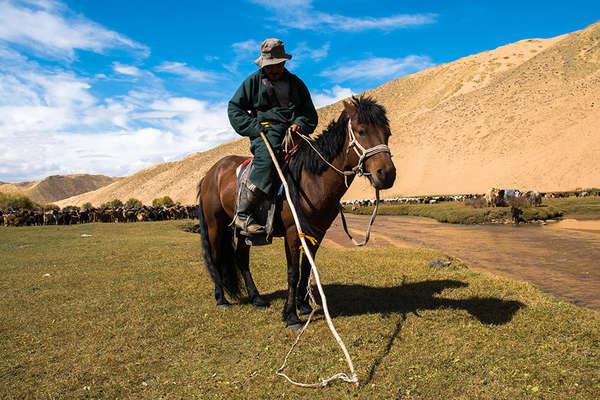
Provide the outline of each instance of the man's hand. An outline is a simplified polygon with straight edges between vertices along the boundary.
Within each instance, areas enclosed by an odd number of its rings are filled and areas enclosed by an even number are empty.
[[[301,133],[301,129],[299,125],[295,124],[291,124],[289,128],[292,133]]]

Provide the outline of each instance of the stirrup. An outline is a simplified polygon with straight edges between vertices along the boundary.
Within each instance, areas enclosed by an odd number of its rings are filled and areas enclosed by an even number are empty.
[[[259,224],[250,216],[240,215],[239,214],[235,216],[234,225],[239,229],[241,234],[246,236],[251,235],[263,235],[267,233],[265,227]]]

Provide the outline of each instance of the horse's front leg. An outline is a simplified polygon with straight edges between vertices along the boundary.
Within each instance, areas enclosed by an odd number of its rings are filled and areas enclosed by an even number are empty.
[[[303,256],[302,259],[300,271],[301,271],[300,278],[297,295],[297,300],[298,308],[300,316],[304,316],[308,315],[312,312],[312,308],[307,293],[311,268],[310,262],[306,256]],[[319,244],[312,246],[309,245],[312,257],[314,258],[318,249]]]
[[[283,310],[283,320],[287,326],[293,329],[299,329],[302,323],[297,314],[296,307],[296,295],[299,277],[299,258],[300,254],[299,245],[300,243],[295,228],[288,229],[285,239],[285,245],[287,264],[288,291],[286,301]]]

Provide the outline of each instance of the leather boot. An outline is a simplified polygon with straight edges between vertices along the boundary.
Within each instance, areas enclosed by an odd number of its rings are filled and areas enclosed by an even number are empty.
[[[235,226],[240,229],[240,230],[252,235],[265,233],[265,227],[257,223],[252,216],[255,209],[259,206],[266,196],[260,189],[256,188],[253,190],[245,183],[238,198],[237,213],[235,220]]]

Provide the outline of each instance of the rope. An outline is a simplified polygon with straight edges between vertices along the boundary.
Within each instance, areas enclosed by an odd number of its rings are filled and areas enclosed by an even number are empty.
[[[321,382],[317,383],[309,384],[297,382],[293,380],[283,372],[286,368],[288,359],[308,326],[315,312],[314,306],[303,327],[297,336],[295,341],[286,355],[283,363],[276,373],[278,375],[283,377],[291,383],[299,387],[312,388],[321,388],[327,386],[332,380],[340,379],[346,382],[358,384],[358,379],[355,373],[351,379],[346,373],[337,373],[326,379],[321,380]],[[313,305],[317,305],[317,303],[312,292],[311,283],[313,277],[312,270],[311,271],[309,277],[307,288],[307,295],[313,304]]]
[[[340,214],[344,230],[348,236],[353,242],[357,246],[363,246],[367,244],[370,238],[370,230],[374,223],[377,213],[380,201],[379,194],[379,189],[376,189],[376,204],[370,219],[368,227],[366,232],[364,241],[360,243],[357,242],[348,231],[346,220],[343,211],[343,206],[340,206]]]
[[[318,384],[304,384],[293,381],[282,372],[285,367],[287,360],[310,321],[310,317],[298,335],[295,342],[286,356],[283,365],[277,372],[277,374],[284,377],[293,384],[303,387],[322,387],[335,379],[341,379],[347,382],[351,382],[358,385],[359,381],[354,369],[353,363],[345,345],[336,330],[331,319],[328,308],[325,294],[321,284],[317,268],[306,241],[306,235],[303,234],[299,220],[289,192],[289,188],[275,155],[264,133],[262,131],[260,134],[265,143],[277,171],[284,187],[289,206],[292,213],[301,243],[304,249],[304,255],[308,260],[311,266],[311,277],[314,276],[317,287],[322,300],[322,305],[328,326],[343,352],[346,358],[351,374],[350,379],[345,373],[338,373],[327,379],[323,380]],[[310,294],[310,284],[306,292]],[[311,299],[314,300],[311,293]]]

